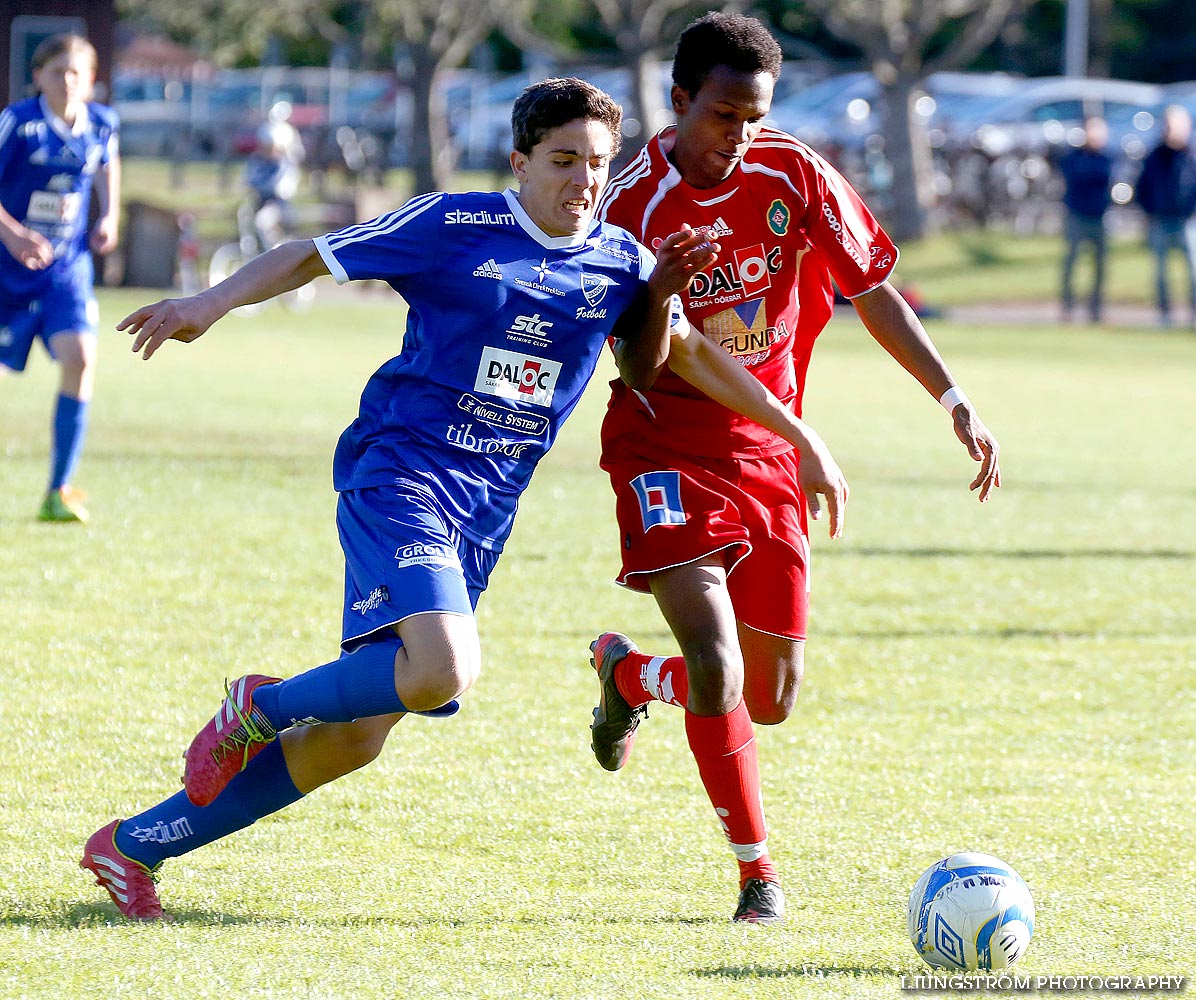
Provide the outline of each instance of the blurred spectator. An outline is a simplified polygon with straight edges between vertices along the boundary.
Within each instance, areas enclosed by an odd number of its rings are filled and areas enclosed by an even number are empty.
[[[286,120],[287,112],[280,104],[271,110],[270,119],[257,130],[255,147],[245,164],[245,182],[251,193],[253,217],[265,248],[279,244],[290,227],[290,202],[297,190],[300,178],[300,165],[304,158],[304,147],[297,130]]]
[[[1167,259],[1170,250],[1175,249],[1182,253],[1188,278],[1189,325],[1196,330],[1196,222],[1192,219],[1196,211],[1196,160],[1189,146],[1192,126],[1190,113],[1181,105],[1171,105],[1164,111],[1162,140],[1145,158],[1137,189],[1137,201],[1148,217],[1148,243],[1156,258],[1157,298],[1160,325],[1171,326],[1171,314],[1167,272]]]
[[[1090,244],[1093,258],[1093,279],[1088,311],[1091,322],[1100,323],[1103,304],[1103,288],[1106,258],[1106,231],[1105,216],[1111,202],[1110,194],[1113,159],[1106,151],[1109,127],[1103,118],[1092,116],[1085,120],[1085,139],[1083,145],[1068,152],[1060,161],[1059,168],[1065,187],[1063,199],[1065,210],[1064,232],[1066,247],[1063,265],[1061,296],[1064,319],[1070,321],[1075,304],[1073,281],[1074,267],[1082,245]]]

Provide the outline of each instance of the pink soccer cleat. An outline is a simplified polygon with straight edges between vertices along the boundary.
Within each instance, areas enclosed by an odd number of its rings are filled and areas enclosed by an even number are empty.
[[[183,782],[189,800],[195,805],[206,806],[212,802],[235,776],[245,768],[251,759],[276,737],[276,730],[262,713],[254,710],[252,699],[253,690],[265,684],[279,683],[280,678],[257,675],[246,675],[229,685],[226,681],[226,696],[214,718],[196,735],[186,752]]]
[[[159,866],[152,870],[122,854],[115,845],[114,834],[120,820],[115,820],[93,834],[86,843],[80,867],[96,875],[96,884],[104,888],[123,915],[129,919],[145,921],[165,919],[155,885]]]

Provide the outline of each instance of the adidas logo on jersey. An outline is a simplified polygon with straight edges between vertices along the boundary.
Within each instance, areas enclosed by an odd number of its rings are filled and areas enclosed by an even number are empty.
[[[479,277],[483,277],[501,280],[503,276],[499,267],[493,257],[474,270],[473,275]]]
[[[720,215],[714,223],[706,228],[709,235],[715,238],[733,235],[733,231]]]

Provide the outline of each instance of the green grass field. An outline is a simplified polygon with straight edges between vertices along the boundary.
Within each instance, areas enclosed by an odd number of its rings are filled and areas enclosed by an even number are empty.
[[[478,613],[487,663],[455,721],[405,720],[378,762],[240,834],[167,864],[160,890],[173,924],[129,925],[76,863],[91,831],[177,790],[181,750],[219,702],[222,679],[252,671],[294,673],[336,655],[341,578],[329,468],[332,448],[369,373],[398,348],[402,315],[387,296],[325,293],[313,313],[297,317],[276,306],[250,320],[231,317],[195,346],[170,345],[146,365],[111,328],[144,295],[104,292],[100,388],[79,483],[91,493],[92,523],[84,528],[37,524],[54,372],[43,357],[0,387],[0,591],[3,595],[0,721],[0,995],[6,997],[566,998],[570,1000],[894,997],[921,965],[905,937],[905,898],[924,867],[953,850],[982,849],[1013,863],[1034,890],[1039,924],[1020,974],[1196,973],[1196,682],[1196,477],[1194,473],[1196,336],[1142,331],[934,326],[933,335],[1002,442],[1006,486],[984,507],[965,488],[973,470],[941,410],[853,323],[835,321],[817,348],[806,413],[829,441],[853,486],[844,540],[815,536],[815,585],[807,680],[794,718],[759,735],[772,850],[786,880],[792,916],[783,928],[732,927],[735,865],[699,785],[678,712],[654,710],[626,772],[609,776],[590,759],[587,724],[596,690],[585,649],[598,630],[619,627],[651,651],[675,651],[651,600],[615,588],[616,542],[609,489],[595,462],[604,388],[594,385],[524,500],[521,520]]]

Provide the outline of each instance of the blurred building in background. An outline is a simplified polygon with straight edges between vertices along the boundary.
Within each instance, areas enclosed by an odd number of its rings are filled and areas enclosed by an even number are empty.
[[[30,63],[34,49],[45,37],[65,31],[75,31],[86,35],[97,50],[99,62],[97,77],[97,97],[105,101],[110,94],[114,58],[116,10],[114,0],[0,0],[0,107],[29,95],[32,82]]]

